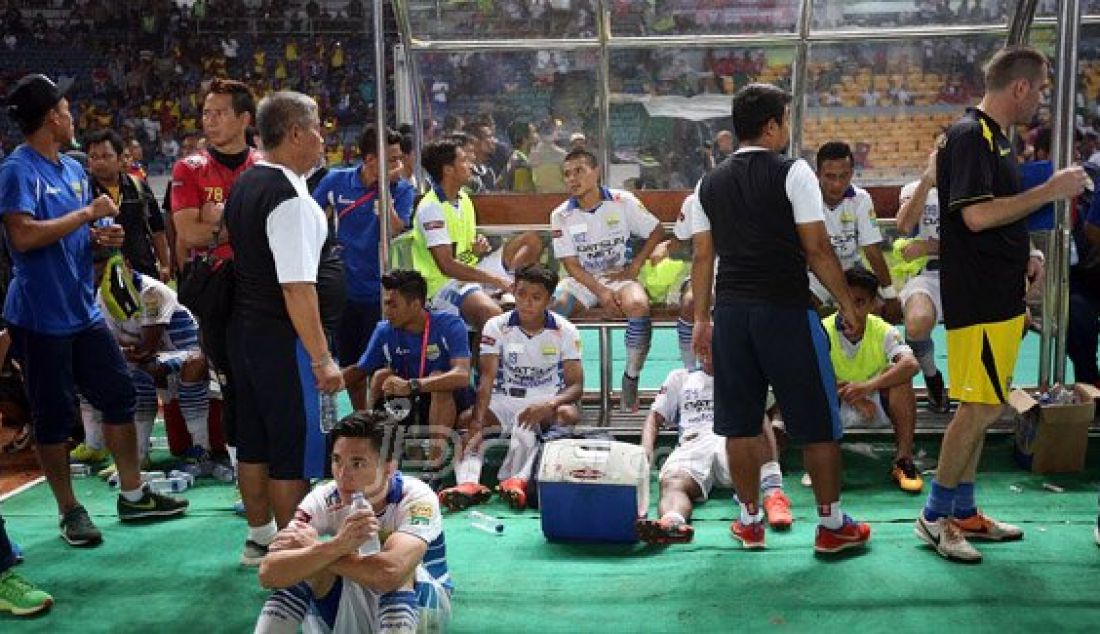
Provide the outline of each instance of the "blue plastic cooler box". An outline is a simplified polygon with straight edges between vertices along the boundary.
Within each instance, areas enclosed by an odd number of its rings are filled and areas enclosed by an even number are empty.
[[[539,471],[539,494],[542,529],[545,537],[550,541],[615,543],[636,543],[635,521],[647,512],[649,501],[649,465],[643,449],[636,445],[607,440],[567,439],[546,443]]]

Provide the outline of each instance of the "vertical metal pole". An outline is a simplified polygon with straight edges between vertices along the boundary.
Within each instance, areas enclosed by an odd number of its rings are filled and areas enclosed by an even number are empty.
[[[375,71],[375,125],[377,133],[376,152],[378,169],[377,194],[376,200],[379,220],[379,250],[380,270],[384,273],[390,271],[389,244],[389,212],[391,201],[387,170],[388,165],[387,156],[388,145],[387,140],[387,88],[385,72],[384,0],[373,0]]]
[[[812,0],[802,0],[798,25],[799,38],[792,67],[791,92],[794,96],[790,114],[791,120],[790,124],[791,134],[788,153],[793,159],[801,156],[803,131],[806,106],[806,85],[808,77],[808,41],[813,12]]]
[[[597,10],[596,23],[600,45],[599,50],[599,63],[597,71],[598,91],[597,99],[598,115],[598,133],[603,142],[599,150],[599,157],[602,168],[602,181],[604,186],[610,186],[611,133],[610,122],[610,92],[609,59],[610,51],[608,47],[608,42],[611,36],[610,11],[607,0],[597,0]]]
[[[612,374],[613,374],[611,340],[611,326],[605,322],[598,325],[599,341],[600,363],[600,426],[606,427],[610,425],[612,406],[611,408]]]
[[[421,90],[423,85],[421,81],[419,63],[419,54],[414,48],[414,42],[409,15],[409,3],[405,0],[394,0],[393,4],[396,21],[399,29],[406,60],[409,89],[409,96],[411,100],[411,114],[413,130],[413,145],[414,175],[418,190],[423,191],[425,187],[425,176],[421,163],[421,151],[424,145],[424,136],[423,123],[425,119],[425,114]],[[436,8],[437,12],[441,9],[437,1]]]
[[[1075,121],[1074,106],[1076,90],[1079,33],[1080,29],[1080,0],[1064,0],[1059,3],[1060,11],[1057,28],[1056,77],[1053,110],[1052,158],[1055,170],[1067,167],[1073,163]],[[1044,322],[1048,321],[1045,309],[1052,304],[1056,307],[1054,314],[1057,320],[1053,362],[1054,382],[1064,383],[1066,370],[1066,333],[1069,317],[1069,258],[1072,201],[1056,201],[1055,208],[1056,227],[1055,231],[1056,255],[1048,261],[1051,268],[1055,269],[1056,285],[1045,293],[1044,300],[1054,300],[1044,304]]]

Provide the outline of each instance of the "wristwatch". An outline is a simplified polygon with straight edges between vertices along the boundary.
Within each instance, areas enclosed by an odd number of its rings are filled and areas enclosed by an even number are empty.
[[[421,388],[421,384],[419,379],[413,378],[408,380],[408,383],[410,391],[410,395],[415,396],[419,395]]]

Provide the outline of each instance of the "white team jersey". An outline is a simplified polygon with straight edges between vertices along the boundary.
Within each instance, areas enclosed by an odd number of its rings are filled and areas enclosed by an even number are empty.
[[[701,370],[689,370],[681,368],[671,372],[662,386],[651,406],[652,411],[659,414],[667,421],[674,422],[678,425],[681,438],[693,433],[712,433],[714,418],[714,378]]]
[[[691,241],[694,235],[711,229],[709,221],[699,201],[696,193],[691,193],[683,202],[674,227],[674,234],[677,240],[684,242]]]
[[[493,391],[521,398],[538,397],[551,397],[565,388],[564,361],[581,360],[581,345],[579,333],[575,326],[562,316],[547,311],[545,326],[542,331],[530,338],[519,325],[519,314],[514,310],[490,319],[484,326],[481,339],[480,350],[481,355],[496,355],[500,358]]]
[[[857,265],[860,259],[860,247],[881,243],[883,239],[875,218],[872,199],[867,191],[862,188],[851,186],[840,203],[834,208],[830,208],[826,204],[824,210],[824,220],[834,250],[843,269],[847,270]]]
[[[940,211],[937,188],[933,187],[929,190],[919,222],[917,237],[924,240],[939,240]],[[917,181],[906,184],[899,193],[899,199],[903,201],[912,197],[918,185]]]
[[[100,291],[97,291],[97,301],[109,327],[120,344],[124,346],[136,346],[142,341],[142,329],[149,326],[162,325],[166,326],[158,351],[170,351],[190,349],[198,347],[198,326],[189,310],[179,303],[176,293],[157,279],[134,272],[134,282],[140,293],[140,311],[133,317],[123,320],[114,317],[105,302]]]
[[[425,541],[428,548],[415,572],[417,583],[432,579],[448,591],[453,589],[446,563],[442,518],[436,494],[420,480],[398,473],[391,480],[390,496],[382,509],[374,509],[380,523],[379,539],[383,545],[392,534],[399,532],[415,536]],[[310,633],[373,632],[380,620],[379,593],[344,578],[335,627],[330,628],[311,612],[308,616],[303,631]],[[294,519],[311,525],[321,537],[330,537],[335,535],[352,510],[341,499],[335,483],[330,481],[316,486],[299,504]]]
[[[601,188],[601,202],[594,210],[584,210],[579,207],[575,199],[571,198],[560,205],[551,214],[551,225],[555,258],[577,257],[582,267],[597,277],[615,272],[624,268],[627,263],[627,247],[630,236],[647,238],[659,224],[657,218],[651,214],[633,194],[625,191]]]

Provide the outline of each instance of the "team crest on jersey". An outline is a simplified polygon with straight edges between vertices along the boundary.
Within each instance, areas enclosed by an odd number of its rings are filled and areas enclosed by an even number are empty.
[[[541,350],[542,355],[547,356],[556,356],[559,352],[556,346],[550,345],[544,345]]]
[[[344,505],[340,497],[339,491],[334,487],[333,487],[332,491],[327,494],[324,499],[324,503],[327,510],[334,510]]]
[[[77,197],[81,197],[84,189],[82,181],[74,181],[70,183],[71,189]]]
[[[432,343],[427,346],[425,355],[427,359],[432,361],[437,360],[440,356],[440,350],[438,344]]]
[[[424,526],[429,525],[434,514],[434,510],[431,504],[427,503],[415,503],[409,507],[409,524],[416,526]]]
[[[839,220],[843,223],[851,223],[855,221],[855,215],[848,211],[845,211],[841,213]]]
[[[616,226],[620,223],[620,219],[618,214],[610,214],[606,219],[606,224],[610,227]]]
[[[143,298],[143,307],[146,315],[156,315],[160,310],[160,298],[152,293],[147,293]]]

